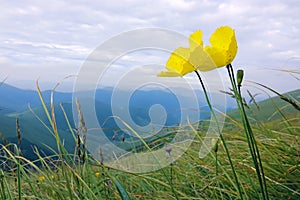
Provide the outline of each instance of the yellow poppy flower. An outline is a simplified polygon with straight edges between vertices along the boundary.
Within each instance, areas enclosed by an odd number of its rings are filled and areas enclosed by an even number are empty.
[[[237,44],[235,36],[234,30],[228,26],[219,27],[211,36],[210,39],[211,46],[207,46],[203,48],[202,32],[199,29],[190,35],[189,40],[190,48],[185,48],[181,47],[172,52],[171,56],[167,62],[166,67],[167,71],[162,72],[157,76],[170,77],[183,76],[188,73],[192,72],[196,70],[205,71],[209,71],[219,67],[225,66],[231,63],[235,57],[237,52]]]
[[[211,46],[206,46],[204,49],[210,56],[214,62],[216,66],[216,67],[220,67],[225,66],[231,63],[235,57],[237,52],[238,46],[237,48],[237,43],[234,30],[228,26],[223,26],[221,27],[220,27],[211,35],[210,40]]]

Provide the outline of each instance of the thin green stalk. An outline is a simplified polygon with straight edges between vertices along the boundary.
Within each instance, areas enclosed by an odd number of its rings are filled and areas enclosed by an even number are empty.
[[[4,182],[3,178],[4,180],[4,175],[1,174],[0,176],[2,177],[0,177],[1,181],[0,179],[1,183],[1,198],[3,199],[7,199],[5,190],[4,186]],[[3,173],[2,169],[1,172],[2,173]]]
[[[240,111],[242,118],[243,126],[245,130],[247,139],[247,141],[253,141],[253,137],[252,139],[250,132],[249,134],[249,129],[247,129],[245,128],[246,124],[246,114],[242,114],[243,112],[243,105],[242,98],[240,94],[240,87],[241,86],[237,87],[235,80],[234,72],[232,67],[230,67],[232,65],[228,65],[229,67],[227,67],[229,76],[230,78],[231,84],[233,88],[234,94],[236,98],[237,103],[239,111]],[[251,155],[254,155],[256,158],[256,151],[253,142],[248,142],[249,147]],[[254,159],[254,163],[256,166],[256,159]]]
[[[73,194],[71,186],[71,180],[69,178],[69,174],[67,173],[68,171],[66,170],[66,165],[67,167],[69,166],[64,164],[66,163],[64,162],[62,162],[61,167],[63,176],[65,177],[66,181],[66,185],[70,199],[73,200],[74,198],[73,199]]]
[[[215,169],[216,177],[220,176],[219,175],[219,171],[218,167],[219,169],[218,154],[218,140],[217,143],[216,143],[214,151],[215,155]],[[219,192],[220,194],[222,199],[224,199],[223,194],[220,190]],[[221,183],[220,185],[219,181],[217,181],[218,187],[221,188]]]
[[[7,190],[8,195],[10,200],[13,200],[13,196],[11,190],[7,181],[4,173],[2,169],[0,169],[1,174],[0,175],[2,179],[1,182],[2,183],[1,186],[3,183],[2,190],[3,188],[3,192],[5,199],[7,199],[9,198],[6,198],[6,194],[4,188],[4,184]]]
[[[220,164],[216,157],[215,158],[215,154],[211,152],[209,152],[210,156],[214,159],[215,159],[216,162],[218,166],[218,172],[220,168],[222,171],[228,179],[233,186],[234,184],[234,182],[233,181],[227,172],[227,170],[221,165]],[[191,125],[190,126],[192,130],[198,138],[200,142],[204,142],[203,141],[201,137],[195,128]],[[223,195],[222,191],[221,194],[220,192],[221,196],[224,196]],[[220,198],[222,199],[224,198]]]
[[[71,132],[71,133],[73,137],[74,141],[76,141],[76,137],[72,127],[69,120],[66,112],[64,108],[62,103],[60,103],[60,106],[62,111],[68,127],[70,132]]]
[[[170,161],[170,185],[173,185],[173,161],[172,156],[170,151],[167,151],[169,155]]]
[[[208,96],[205,86],[199,73],[196,69],[195,72],[199,80],[205,95],[205,97],[211,112],[215,121],[216,121],[218,133],[219,133],[220,137],[225,149],[231,168],[236,183],[240,198],[243,199],[242,191],[241,190],[239,181],[234,167],[232,162],[230,154],[228,149],[224,138],[221,132],[217,119],[216,115],[213,109]]]
[[[36,82],[36,86],[38,95],[42,104],[43,109],[47,117],[53,131],[50,131],[54,134],[57,146],[59,157],[62,159],[60,160],[64,160],[64,156],[68,154],[68,153],[63,144],[60,138],[56,124],[56,122],[54,108],[53,96],[54,90],[51,93],[51,100],[50,98],[51,104],[50,102],[51,114],[49,111],[43,98],[42,93],[38,84],[38,82]],[[46,129],[50,130],[49,128]]]
[[[94,193],[88,185],[84,180],[84,177],[81,177],[80,174],[77,173],[77,171],[68,165],[67,164],[65,165],[72,174],[73,175],[78,178],[78,180],[82,185],[82,187],[86,189],[87,194],[91,195],[92,199],[98,199]]]
[[[227,68],[230,79],[236,99],[238,107],[239,110],[242,118],[243,126],[245,130],[248,143],[251,155],[253,159],[255,167],[257,170],[258,174],[260,174],[260,170],[257,166],[256,151],[254,144],[252,135],[250,133],[249,129],[247,128],[247,124],[246,120],[247,120],[246,114],[243,106],[242,98],[239,91],[238,93],[238,89],[239,90],[236,84],[234,74],[233,69],[231,65],[228,65]],[[259,175],[258,179],[261,180]]]
[[[218,176],[218,143],[217,141],[215,148],[214,152],[215,150],[215,162],[216,170],[215,168],[216,172],[216,176]]]
[[[245,110],[242,100],[241,92],[240,89],[240,85],[238,88],[237,86],[234,75],[233,68],[231,64],[230,64],[226,66],[230,79],[236,99],[238,107],[239,108],[242,119],[243,124],[247,139],[247,141],[251,155],[253,160],[260,186],[262,194],[263,199],[269,199],[267,189],[265,177],[261,160],[259,151],[253,132],[247,116]]]
[[[27,174],[23,167],[20,167],[19,170],[21,175],[21,172],[23,176],[23,180],[24,178],[29,182],[27,182],[30,187],[31,191],[33,192],[35,196],[39,196],[37,191],[36,191],[34,186],[33,185],[30,181],[30,179]],[[13,155],[13,154],[6,146],[2,146],[3,150],[4,150],[16,165],[18,163],[18,159],[23,159],[24,161],[24,157],[17,156]],[[14,145],[15,147],[15,144]]]
[[[18,149],[17,145],[14,145],[15,150],[17,157],[16,156],[17,164],[16,162],[17,166],[17,176],[18,192],[18,199],[20,200],[22,199],[22,195],[21,180],[21,169],[20,165],[19,152],[19,147]]]
[[[263,166],[261,160],[259,149],[250,125],[249,121],[247,117],[245,117],[246,121],[247,129],[249,129],[250,136],[253,143],[254,149],[255,150],[254,153],[256,153],[255,155],[258,162],[259,167],[256,169],[260,169],[258,171],[258,173],[261,173],[260,177],[261,177],[263,185],[264,191],[261,192],[265,193],[265,195],[266,199],[270,199],[268,197],[267,187],[264,173]],[[243,113],[245,113],[245,109],[243,105],[242,104],[242,109]]]

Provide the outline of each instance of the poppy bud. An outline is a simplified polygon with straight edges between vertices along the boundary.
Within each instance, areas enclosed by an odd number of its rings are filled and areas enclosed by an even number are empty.
[[[243,70],[238,70],[237,73],[237,80],[238,86],[241,86],[242,80],[243,80],[244,72]]]

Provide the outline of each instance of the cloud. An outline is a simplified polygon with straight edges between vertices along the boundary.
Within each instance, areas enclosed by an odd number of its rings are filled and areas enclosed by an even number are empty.
[[[278,80],[277,73],[270,71],[262,72],[261,69],[282,68],[298,69],[300,59],[294,59],[291,65],[290,59],[300,57],[300,21],[299,17],[300,3],[292,0],[282,1],[276,0],[271,2],[254,0],[242,1],[237,0],[217,1],[208,1],[164,0],[154,3],[150,1],[126,0],[121,3],[117,0],[96,2],[91,0],[85,1],[54,0],[49,3],[32,0],[24,1],[2,1],[0,21],[0,60],[1,78],[9,75],[12,82],[19,80],[26,75],[27,80],[34,80],[37,76],[45,77],[45,81],[55,81],[62,76],[77,73],[86,58],[101,44],[112,37],[126,31],[138,28],[149,27],[157,27],[164,28],[181,33],[187,36],[197,29],[201,29],[204,33],[205,44],[209,44],[209,36],[218,26],[229,25],[235,28],[239,46],[239,52],[234,62],[235,66],[247,69],[248,78],[259,81],[264,81],[265,75],[257,76],[257,73],[267,73],[269,84],[284,91],[289,90],[290,86],[284,86],[284,80]],[[127,55],[122,59],[128,63],[122,67],[134,66],[142,61],[137,57]],[[143,64],[162,62],[156,54],[142,57]]]

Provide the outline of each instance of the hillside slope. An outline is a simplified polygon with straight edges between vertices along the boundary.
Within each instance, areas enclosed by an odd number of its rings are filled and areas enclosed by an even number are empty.
[[[254,118],[259,121],[264,122],[266,122],[280,119],[286,115],[292,115],[299,114],[300,112],[293,107],[292,105],[285,101],[280,98],[280,97],[277,96],[258,102],[257,105],[253,104],[253,103],[249,105],[249,108],[246,108],[246,112],[248,113],[250,117]],[[294,91],[288,92],[284,94],[283,95],[299,103],[300,101],[300,89]],[[227,115],[231,117],[232,118],[237,119],[240,117],[239,110],[234,110],[227,112]]]

